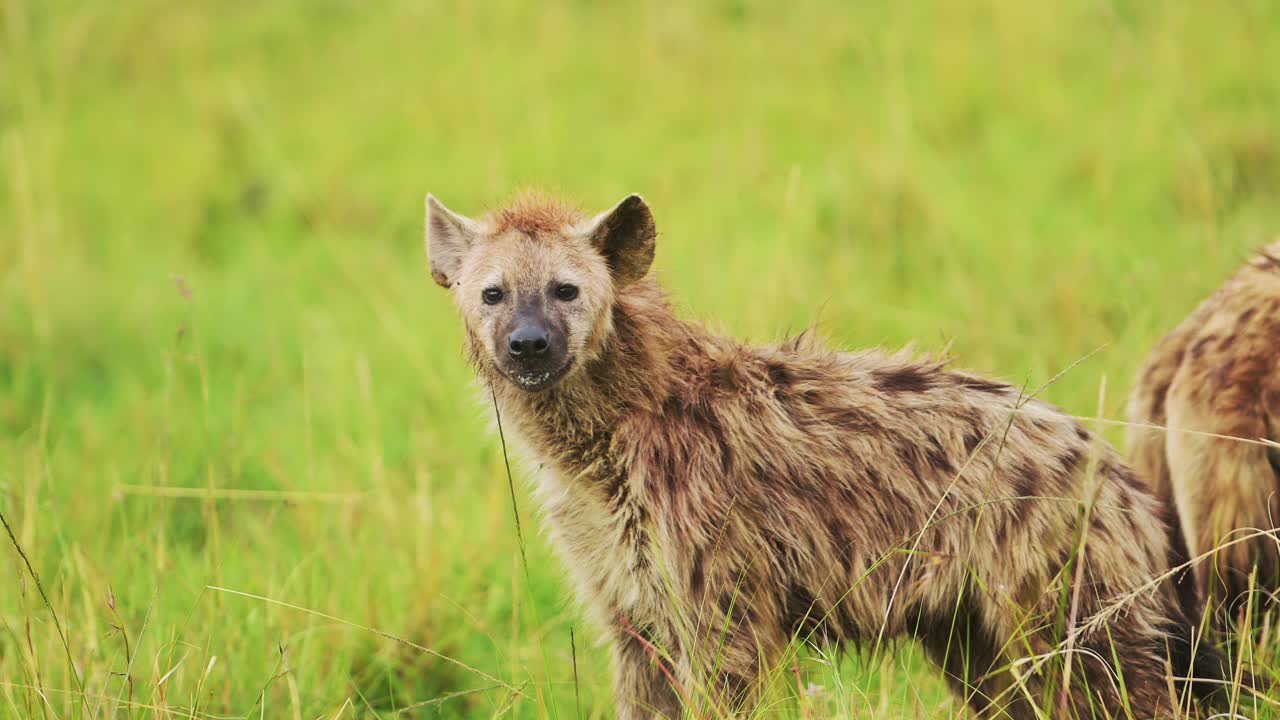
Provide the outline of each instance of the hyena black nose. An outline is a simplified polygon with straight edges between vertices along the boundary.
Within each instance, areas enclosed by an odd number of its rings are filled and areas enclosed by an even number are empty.
[[[523,325],[512,332],[508,340],[508,349],[511,356],[517,358],[532,358],[539,357],[545,354],[549,347],[549,335],[545,328],[534,325]]]

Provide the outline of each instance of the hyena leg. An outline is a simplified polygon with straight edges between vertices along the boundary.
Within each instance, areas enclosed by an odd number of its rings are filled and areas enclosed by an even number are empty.
[[[1264,587],[1274,581],[1280,561],[1275,539],[1263,536],[1249,538],[1250,534],[1270,530],[1277,524],[1280,502],[1276,495],[1277,479],[1268,461],[1267,448],[1220,439],[1185,435],[1170,441],[1171,454],[1179,461],[1174,473],[1174,487],[1179,496],[1179,508],[1184,510],[1183,523],[1189,525],[1188,539],[1192,553],[1211,553],[1210,558],[1198,566],[1197,573],[1202,593],[1208,599],[1210,607],[1230,617],[1247,604],[1250,576],[1256,565],[1259,585]]]
[[[666,718],[670,720],[680,720],[682,707],[680,699],[667,674],[673,672],[662,652],[647,638],[630,629],[619,629],[616,634],[613,648],[614,662],[614,696],[617,707],[617,720],[646,720],[650,718]]]
[[[965,584],[958,599],[943,608],[916,608],[907,615],[908,631],[919,640],[927,657],[941,669],[952,690],[962,697],[978,718],[1034,718],[1035,714],[1027,702],[1026,691],[1016,686],[1008,671],[1009,661],[1002,643],[997,639],[1009,635],[1015,623],[1003,617],[996,619],[985,617],[972,589]]]
[[[700,652],[682,676],[681,681],[693,704],[712,711],[706,714],[718,717],[726,715],[733,716],[740,710],[751,705],[760,691],[761,668],[776,655],[782,643],[771,634],[762,637],[765,628],[738,624],[730,629],[722,628],[701,643]]]

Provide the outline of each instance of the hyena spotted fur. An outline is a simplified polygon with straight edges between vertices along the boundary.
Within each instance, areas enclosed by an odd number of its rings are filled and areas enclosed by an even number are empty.
[[[534,474],[534,492],[581,600],[612,639],[619,718],[680,717],[684,707],[742,707],[797,641],[874,649],[882,639],[915,638],[973,709],[988,717],[1035,718],[1032,702],[1057,716],[1086,717],[1099,707],[1117,715],[1124,704],[1114,673],[1120,671],[1133,718],[1167,715],[1174,705],[1167,674],[1209,680],[1177,686],[1203,697],[1223,675],[1218,656],[1204,647],[1193,653],[1191,623],[1169,587],[1141,589],[1170,566],[1165,523],[1150,490],[1110,447],[1056,408],[1026,398],[1014,387],[897,354],[828,351],[805,339],[768,347],[751,347],[677,318],[649,272],[657,240],[654,220],[646,204],[633,194],[605,213],[589,218],[558,202],[531,195],[478,221],[455,214],[428,195],[427,244],[433,278],[451,291],[464,321],[470,362],[542,469]],[[1078,594],[1078,627],[1111,602],[1129,603],[1106,627],[1074,636],[1074,675],[1067,695],[1055,690],[1062,658],[1064,587]]]
[[[1197,590],[1215,606],[1237,604],[1248,590],[1250,573],[1257,569],[1257,586],[1265,590],[1280,590],[1280,556],[1276,537],[1260,536],[1241,542],[1248,534],[1280,528],[1280,449],[1256,442],[1262,438],[1280,442],[1280,240],[1254,255],[1230,280],[1157,344],[1139,375],[1129,406],[1131,458],[1137,469],[1147,477],[1165,502],[1176,504],[1181,528],[1175,526],[1172,543],[1184,543],[1191,558],[1222,548],[1193,569]],[[1143,426],[1169,427],[1168,432]]]

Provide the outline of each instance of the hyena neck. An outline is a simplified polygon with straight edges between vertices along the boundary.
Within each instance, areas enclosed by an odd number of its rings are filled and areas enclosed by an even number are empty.
[[[657,412],[668,394],[672,375],[672,358],[680,345],[692,337],[694,329],[674,317],[663,294],[653,282],[645,280],[630,287],[614,302],[611,333],[596,356],[575,371],[557,387],[535,395],[521,391],[500,379],[491,380],[504,420],[510,419],[541,460],[554,463],[562,471],[590,474],[591,466],[610,457],[609,447],[618,425],[632,412]]]

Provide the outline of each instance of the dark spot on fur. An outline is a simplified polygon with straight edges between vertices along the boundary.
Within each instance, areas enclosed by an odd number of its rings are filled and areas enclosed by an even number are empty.
[[[737,389],[737,383],[734,370],[730,367],[726,365],[715,365],[710,370],[708,374],[708,378],[712,386],[717,389],[731,392]]]
[[[606,497],[608,506],[611,510],[616,511],[629,503],[630,497],[630,493],[624,473],[614,471],[608,474],[606,488]]]
[[[1127,490],[1140,493],[1147,493],[1148,487],[1138,474],[1128,467],[1117,463],[1110,459],[1104,459],[1099,463],[1098,472],[1105,477],[1114,478],[1119,485]]]
[[[872,488],[879,488],[884,486],[883,478],[877,469],[871,466],[866,466],[864,472],[869,484]]]
[[[1212,341],[1216,339],[1216,336],[1211,335],[1198,339],[1189,350],[1189,354],[1193,359],[1197,359],[1203,355],[1206,346]]]
[[[822,514],[823,521],[830,545],[835,551],[836,557],[842,557],[853,541],[846,539],[847,534],[845,523],[838,513],[828,512]]]
[[[1084,450],[1074,447],[1058,457],[1058,462],[1061,468],[1062,476],[1069,479],[1075,472],[1084,458]]]
[[[838,634],[824,611],[818,604],[813,594],[799,584],[791,583],[781,600],[782,616],[781,620],[782,626],[792,635],[811,645],[838,641]]]
[[[917,479],[922,479],[921,473],[923,461],[918,448],[912,444],[897,445],[896,451],[899,458],[906,467],[910,475]]]
[[[1000,658],[999,645],[994,634],[983,623],[980,601],[974,595],[973,588],[967,583],[960,591],[958,601],[942,610],[935,610],[919,606],[909,611],[909,632],[920,641],[927,656],[942,669],[949,685],[958,693],[973,697],[974,710],[983,711],[981,699],[985,694],[984,677],[996,666]]]
[[[1011,465],[1011,479],[1014,485],[1013,489],[1016,497],[1032,497],[1038,494],[1040,485],[1040,477],[1038,469],[1031,463],[1023,459],[1018,459]]]
[[[732,475],[734,471],[734,453],[720,417],[710,407],[695,401],[680,404],[679,414],[688,420],[683,426],[689,428],[691,433],[705,432],[710,434],[713,440],[719,463],[719,471],[726,476]],[[673,467],[676,472],[685,467],[692,458],[687,457]],[[680,432],[677,426],[676,432]]]
[[[1006,384],[988,380],[983,378],[967,375],[954,375],[958,386],[967,389],[994,394],[1003,394],[1011,387]]]
[[[820,412],[821,418],[845,431],[854,432],[871,432],[881,427],[866,412],[856,407],[845,407],[814,408]]]
[[[787,367],[779,363],[772,362],[767,365],[766,372],[771,383],[777,388],[786,388],[790,386],[792,382],[792,376]]]
[[[986,436],[980,429],[973,428],[966,432],[964,439],[964,445],[968,456],[974,455],[978,450]]]
[[[927,391],[933,385],[933,381],[929,374],[922,368],[914,366],[908,366],[891,370],[874,370],[872,374],[880,390],[887,393],[910,393]]]
[[[641,508],[632,506],[626,509],[626,514],[622,521],[623,527],[621,542],[629,549],[633,568],[639,570],[649,567],[649,554],[647,550],[649,540],[645,525],[647,521],[647,515]]]
[[[781,538],[774,534],[768,541],[774,557],[780,566],[789,571],[793,565],[791,561],[793,554],[790,548]]]
[[[717,435],[720,451],[720,461],[722,472],[727,476],[732,475],[734,466],[733,459],[733,450],[722,432]]]
[[[1239,318],[1239,323],[1243,325],[1247,323],[1255,316],[1256,312],[1256,308],[1249,308],[1242,312]]]
[[[807,499],[810,503],[817,507],[824,507],[826,503],[826,491],[830,484],[822,482],[820,478],[813,476],[812,471],[802,466],[786,463],[782,467],[786,483],[799,497]]]
[[[784,397],[779,399],[781,407],[795,427],[803,430],[811,425],[814,421],[811,406],[803,401],[803,399],[798,400],[788,397]]]
[[[1099,513],[1095,511],[1090,513],[1090,530],[1095,539],[1100,538],[1106,539],[1107,533],[1101,517]]]
[[[738,588],[737,590],[721,593],[718,598],[718,605],[721,612],[727,620],[731,629],[750,620],[751,615],[742,589]]]
[[[623,521],[624,527],[624,540],[635,549],[644,545],[644,540],[643,525],[646,519],[644,512],[636,508],[629,508]]]
[[[705,586],[705,578],[704,557],[701,547],[694,552],[689,585],[691,594],[696,597],[700,596]]]
[[[941,442],[935,437],[930,437],[928,446],[925,451],[926,457],[929,465],[944,474],[949,474],[953,473],[955,469]]]
[[[1078,438],[1082,441],[1087,443],[1091,443],[1091,436],[1090,432],[1080,425],[1076,425],[1075,430]]]
[[[1021,516],[1022,510],[1016,507],[1011,508],[1012,515],[1009,519],[1009,521],[996,523],[995,528],[995,547],[1004,547],[1007,543],[1010,526],[1014,519]]]

